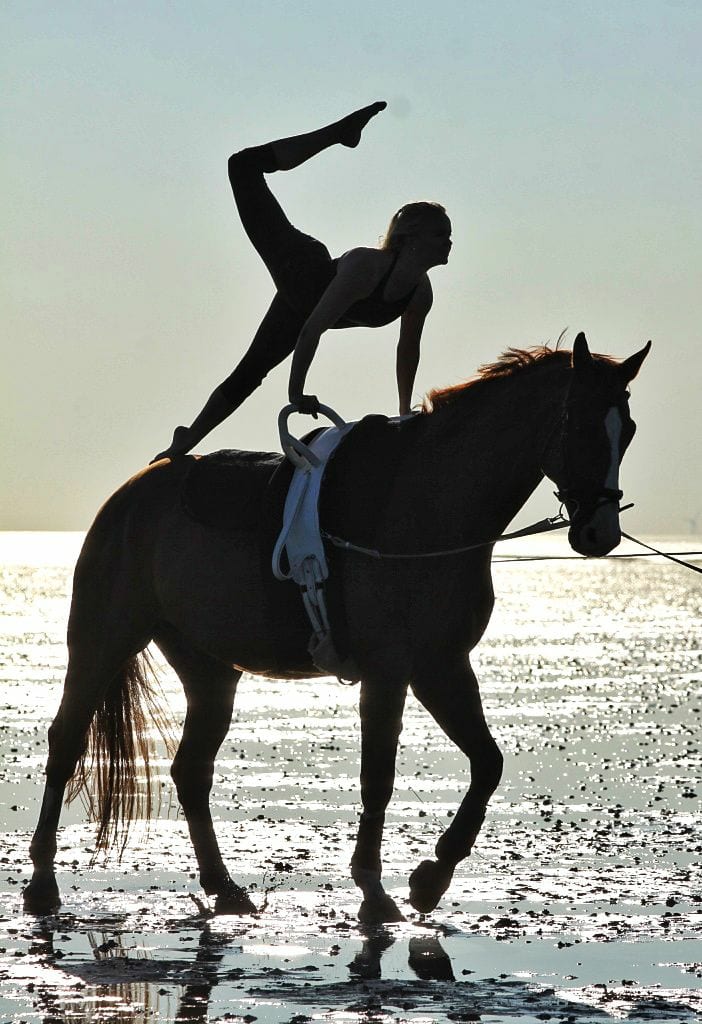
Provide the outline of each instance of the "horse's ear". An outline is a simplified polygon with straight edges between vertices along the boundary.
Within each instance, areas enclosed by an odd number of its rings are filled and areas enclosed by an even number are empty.
[[[591,365],[593,361],[584,332],[579,332],[574,341],[572,352],[572,364],[574,369],[582,371]]]
[[[652,344],[650,340],[641,350],[625,360],[619,366],[619,373],[627,383],[636,377],[643,362],[650,350]]]

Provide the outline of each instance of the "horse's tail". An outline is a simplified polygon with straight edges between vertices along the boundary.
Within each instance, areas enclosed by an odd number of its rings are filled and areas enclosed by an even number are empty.
[[[149,724],[153,723],[170,753],[173,746],[169,723],[159,703],[160,690],[152,662],[147,652],[143,651],[127,660],[120,671],[112,680],[102,703],[97,709],[89,730],[86,747],[68,787],[68,803],[80,794],[85,801],[90,817],[98,823],[95,856],[113,845],[118,845],[120,859],[126,846],[130,827],[137,818],[149,819],[159,802],[153,798],[160,795],[160,787],[154,784],[152,757],[156,745]]]

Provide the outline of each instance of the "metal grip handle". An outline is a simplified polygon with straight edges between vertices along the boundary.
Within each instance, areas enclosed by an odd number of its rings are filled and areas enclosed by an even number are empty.
[[[319,466],[321,461],[306,444],[291,434],[288,428],[288,420],[290,415],[298,411],[298,406],[293,403],[283,407],[278,416],[278,428],[281,446],[285,455],[295,466],[304,470]],[[320,403],[319,411],[339,428],[344,427],[347,423],[330,407]]]

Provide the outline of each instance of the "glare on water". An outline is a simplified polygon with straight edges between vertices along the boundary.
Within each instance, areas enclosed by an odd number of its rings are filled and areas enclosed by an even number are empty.
[[[1,929],[0,1006],[5,1018],[38,1019],[53,1013],[77,1019],[131,1019],[233,1014],[278,1024],[293,1019],[353,1020],[464,1019],[479,1005],[504,1020],[531,1020],[530,1013],[583,1022],[648,1007],[648,1019],[691,1021],[699,1008],[702,971],[699,814],[702,710],[699,576],[658,560],[498,561],[494,568],[497,608],[474,658],[488,720],[506,759],[505,772],[473,856],[461,866],[439,909],[424,922],[406,904],[408,874],[431,850],[469,784],[469,765],[411,697],[407,706],[394,796],[387,814],[384,861],[387,889],[408,912],[408,922],[374,937],[357,930],[358,896],[347,874],[359,807],[358,689],[327,680],[292,683],[243,678],[234,721],[216,766],[211,806],[229,868],[266,910],[261,918],[204,920],[190,895],[202,901],[192,851],[162,755],[159,817],[149,825],[137,823],[124,860],[90,863],[94,833],[79,805],[64,813],[57,864],[65,903],[59,919],[40,925],[20,916],[19,893],[28,876],[28,841],[38,813],[48,725],[58,704],[65,666],[65,633],[72,569],[82,535],[0,535],[0,676],[3,714],[0,733]],[[564,536],[549,536],[507,545],[496,557],[570,554]],[[166,670],[163,696],[179,722],[185,706],[179,682]],[[689,547],[679,539],[660,543],[677,551]]]

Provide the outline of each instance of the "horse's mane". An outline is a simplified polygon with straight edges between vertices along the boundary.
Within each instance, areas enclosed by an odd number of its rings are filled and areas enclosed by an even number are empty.
[[[570,362],[572,355],[570,351],[543,345],[527,349],[509,348],[495,362],[482,365],[478,370],[477,380],[490,380],[503,377],[512,376],[517,373],[545,362],[557,360]]]
[[[447,405],[465,393],[476,391],[489,382],[506,378],[510,378],[549,364],[572,364],[572,351],[559,348],[563,335],[558,338],[555,347],[543,345],[523,349],[510,347],[494,362],[481,365],[474,376],[457,384],[430,390],[424,398],[421,411],[427,413]],[[597,362],[616,365],[618,361],[610,356],[592,353]]]
[[[429,412],[448,404],[468,391],[472,391],[490,381],[514,376],[551,362],[571,363],[571,351],[542,345],[523,349],[510,346],[496,361],[479,366],[476,374],[467,380],[441,388],[435,388],[428,392],[423,401],[423,412]]]

